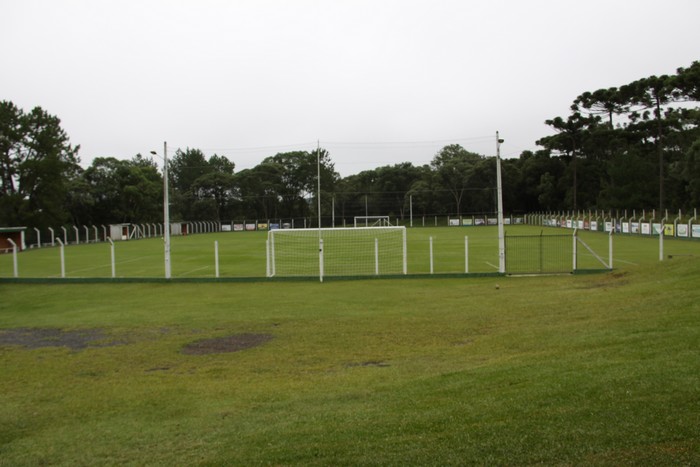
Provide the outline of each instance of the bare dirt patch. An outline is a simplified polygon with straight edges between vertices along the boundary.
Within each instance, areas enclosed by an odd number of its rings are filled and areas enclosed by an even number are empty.
[[[612,288],[621,287],[627,285],[629,282],[626,271],[622,271],[618,272],[614,272],[603,275],[602,278],[594,280],[589,283],[582,284],[578,289],[587,289]]]
[[[191,343],[182,348],[182,353],[190,355],[198,355],[235,352],[253,348],[264,344],[273,339],[274,335],[264,334],[237,334],[216,338],[199,340]]]
[[[365,361],[357,363],[351,363],[346,365],[346,367],[350,368],[355,367],[389,367],[390,365],[389,363],[382,361],[375,360],[371,360],[369,361]]]
[[[72,350],[81,350],[91,347],[103,347],[119,345],[124,343],[114,339],[105,333],[104,330],[95,328],[87,329],[69,330],[57,328],[16,328],[0,330],[0,345],[17,345],[29,349],[34,349],[48,347],[66,347]]]

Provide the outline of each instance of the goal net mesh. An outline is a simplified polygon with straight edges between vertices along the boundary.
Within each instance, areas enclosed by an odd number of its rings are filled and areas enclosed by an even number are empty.
[[[506,272],[510,274],[533,274],[566,273],[572,271],[572,256],[573,252],[572,239],[571,235],[540,235],[512,236],[505,236],[506,256]]]
[[[286,277],[349,276],[388,275],[406,274],[405,227],[376,227],[364,228],[353,228],[271,230],[268,234],[268,276]]]

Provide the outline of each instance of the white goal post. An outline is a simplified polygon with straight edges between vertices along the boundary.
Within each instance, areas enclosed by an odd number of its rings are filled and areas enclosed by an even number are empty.
[[[347,277],[360,276],[401,275],[407,274],[406,228],[402,227],[391,227],[324,228],[320,229],[277,229],[268,231],[267,250],[267,277],[318,277],[322,281],[325,276]]]
[[[354,227],[377,227],[379,226],[384,227],[391,226],[390,217],[388,216],[354,216]]]

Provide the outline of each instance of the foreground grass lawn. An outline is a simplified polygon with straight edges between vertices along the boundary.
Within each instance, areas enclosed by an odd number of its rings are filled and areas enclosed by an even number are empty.
[[[631,266],[604,274],[558,277],[376,280],[325,283],[133,284],[0,285],[0,394],[0,465],[88,465],[111,464],[186,465],[404,465],[494,464],[697,465],[700,461],[700,267],[696,257],[682,257],[647,267]],[[264,335],[257,346],[229,353],[192,354],[183,352],[189,344],[210,338]],[[90,337],[84,345],[65,337],[79,334]],[[40,347],[26,336],[44,337]],[[9,335],[27,340],[8,344]]]

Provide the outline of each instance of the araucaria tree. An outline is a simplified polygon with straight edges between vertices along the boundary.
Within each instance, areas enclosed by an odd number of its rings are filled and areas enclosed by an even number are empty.
[[[700,139],[700,109],[696,106],[700,99],[700,62],[694,62],[690,67],[678,69],[675,75],[650,76],[621,86],[581,93],[573,102],[571,115],[567,118],[558,117],[545,121],[558,133],[537,141],[554,157],[564,157],[571,177],[567,180],[567,205],[562,207],[570,209],[585,208],[618,209],[622,208],[645,209],[657,208],[661,212],[667,208],[688,209],[693,208],[691,193],[696,182],[691,171],[683,169],[692,164],[694,144]]]

